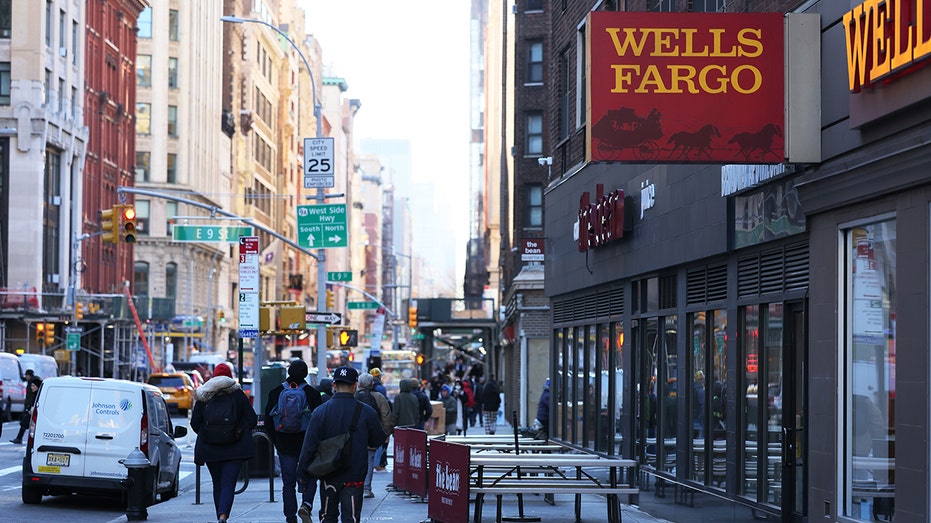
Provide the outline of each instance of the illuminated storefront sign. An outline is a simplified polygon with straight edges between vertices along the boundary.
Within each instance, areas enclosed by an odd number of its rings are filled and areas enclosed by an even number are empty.
[[[846,40],[848,83],[850,91],[855,93],[874,84],[879,80],[898,72],[907,73],[919,62],[931,57],[931,2],[924,0],[867,0],[845,14],[843,18]]]
[[[605,196],[603,184],[596,184],[596,201],[590,202],[590,192],[584,192],[580,198],[580,208],[578,214],[578,252],[585,252],[591,248],[600,246],[623,237],[624,229],[624,191],[620,189],[615,190]]]
[[[588,56],[589,60],[588,90],[590,103],[588,161],[621,161],[646,163],[725,162],[779,163],[783,160],[784,84],[784,29],[782,13],[644,13],[597,11],[589,14]]]

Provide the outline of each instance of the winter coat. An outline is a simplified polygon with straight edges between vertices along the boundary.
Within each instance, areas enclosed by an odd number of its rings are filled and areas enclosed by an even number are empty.
[[[362,409],[358,419],[356,429],[352,436],[350,467],[325,479],[332,483],[363,482],[368,469],[368,448],[374,448],[383,444],[387,437],[381,426],[378,416],[372,408],[356,400],[350,392],[338,392],[313,412],[298,461],[298,471],[304,481],[312,479],[303,471],[312,460],[321,441],[349,431],[356,405],[361,405]]]
[[[456,423],[458,411],[458,400],[451,395],[447,395],[442,401],[445,411],[445,425],[451,425]]]
[[[195,433],[199,433],[204,423],[205,408],[210,399],[216,396],[227,394],[232,394],[239,407],[241,435],[239,440],[231,444],[221,445],[207,443],[201,438],[197,438],[194,451],[194,462],[199,465],[209,462],[214,462],[234,460],[247,460],[255,457],[255,447],[252,436],[252,430],[257,424],[257,417],[252,406],[242,390],[238,382],[227,376],[215,376],[195,390],[195,402],[191,417],[190,426]]]
[[[423,428],[424,423],[432,417],[433,409],[429,398],[426,393],[418,388],[414,390],[412,387],[412,392],[418,399],[420,421],[417,426],[419,428]]]
[[[539,399],[537,410],[536,418],[544,427],[548,427],[550,410],[550,391],[549,387],[545,387]]]
[[[395,397],[393,404],[394,427],[416,427],[420,421],[420,407],[418,398],[411,392],[412,386],[408,380],[401,380],[399,384],[399,392]]]
[[[489,380],[483,387],[483,391],[481,399],[482,409],[487,412],[497,412],[501,404],[500,391],[497,381],[493,380]]]
[[[264,413],[264,429],[279,454],[295,456],[299,455],[303,443],[305,432],[289,433],[283,433],[276,431],[271,413],[278,404],[279,398],[285,387],[280,384],[275,388],[269,391]],[[308,384],[304,389],[309,408],[313,411],[322,404],[321,396],[318,390]],[[298,382],[289,378],[286,383],[296,383],[300,385],[303,381]]]
[[[356,399],[372,407],[379,416],[380,422],[385,433],[389,435],[393,432],[393,415],[387,399],[381,394],[372,390],[359,388],[354,395]]]

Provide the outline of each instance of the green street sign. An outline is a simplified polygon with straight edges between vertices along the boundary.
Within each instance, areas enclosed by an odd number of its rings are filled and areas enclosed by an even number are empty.
[[[352,272],[348,271],[343,272],[327,272],[327,280],[337,282],[347,282],[352,280]]]
[[[248,226],[223,226],[201,225],[188,225],[176,224],[172,226],[172,240],[178,242],[200,242],[209,243],[213,242],[224,243],[238,243],[240,236],[253,236],[253,228]]]
[[[347,204],[323,204],[321,205],[298,205],[297,210],[297,228],[298,244],[304,248],[323,248],[348,247]]]
[[[69,351],[76,351],[80,350],[80,343],[83,329],[79,327],[67,327],[66,330],[66,349]]]
[[[369,301],[363,302],[347,302],[348,309],[353,310],[358,309],[362,310],[371,309],[376,309],[380,306],[377,302]]]

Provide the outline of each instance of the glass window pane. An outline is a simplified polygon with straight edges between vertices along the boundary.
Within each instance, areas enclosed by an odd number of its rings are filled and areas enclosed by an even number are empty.
[[[173,153],[168,153],[167,156],[166,183],[176,183],[176,171],[177,155]]]
[[[169,39],[172,41],[179,41],[179,28],[178,11],[173,9],[169,11]]]
[[[178,110],[177,106],[170,105],[168,106],[167,125],[167,129],[168,135],[173,137],[177,135],[177,124]]]
[[[661,389],[663,400],[660,410],[661,418],[661,424],[660,431],[663,442],[662,466],[664,471],[675,472],[676,462],[678,394],[679,390],[677,379],[677,354],[676,350],[677,328],[677,321],[676,316],[671,316],[664,319],[662,334],[657,340],[661,347],[662,361],[660,362],[663,379],[661,383]]]
[[[149,182],[150,162],[150,153],[141,151],[136,153],[136,163],[135,170],[137,182]]]
[[[625,437],[629,436],[621,422],[622,416],[624,415],[623,388],[624,373],[623,369],[624,333],[624,327],[622,322],[618,322],[614,324],[613,342],[614,354],[613,358],[614,366],[612,370],[613,382],[614,407],[615,411],[614,419],[615,437],[615,445],[613,449],[613,454],[618,455],[623,455],[623,442]]]
[[[138,32],[138,38],[152,38],[152,12],[151,7],[147,7],[142,10],[137,20]]]
[[[177,58],[168,58],[168,88],[178,88],[178,62]]]
[[[137,134],[147,135],[151,133],[151,106],[147,103],[136,103],[136,130]]]
[[[178,213],[177,211],[178,207],[178,202],[166,202],[165,213],[166,211],[166,230],[168,236],[172,236],[172,226]]]
[[[151,71],[152,59],[151,55],[138,55],[136,60],[137,78],[137,85],[141,87],[151,87]]]
[[[690,478],[699,482],[703,482],[705,477],[706,463],[706,436],[705,425],[707,417],[706,406],[705,356],[707,349],[707,336],[706,315],[703,311],[691,315],[690,331],[691,374],[692,382],[689,391],[689,417],[692,421],[692,435],[693,441],[690,465]]]
[[[727,380],[727,353],[726,348],[727,314],[726,310],[717,310],[713,312],[714,329],[712,333],[712,353],[711,357],[712,367],[711,396],[711,416],[712,462],[711,481],[713,485],[726,489],[726,433],[729,426],[726,414],[728,393],[726,388]]]
[[[759,387],[759,305],[751,305],[740,309],[741,321],[740,349],[744,359],[743,380],[745,391],[741,399],[741,405],[743,409],[743,429],[744,455],[742,472],[743,480],[740,488],[742,494],[753,500],[757,499],[757,453],[759,413],[758,391]]]
[[[847,423],[841,424],[846,444],[845,463],[847,481],[845,487],[846,515],[864,521],[872,521],[872,512],[878,508],[893,506],[895,498],[895,479],[893,471],[895,436],[894,417],[896,390],[895,354],[896,340],[895,328],[896,278],[896,221],[889,220],[847,230],[847,271],[846,350],[845,359],[849,381],[845,389]]]

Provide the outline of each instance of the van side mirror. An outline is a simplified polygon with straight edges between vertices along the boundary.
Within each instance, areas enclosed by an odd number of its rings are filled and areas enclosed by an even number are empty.
[[[172,436],[173,439],[181,438],[187,435],[187,427],[183,426],[175,426],[174,429]]]

